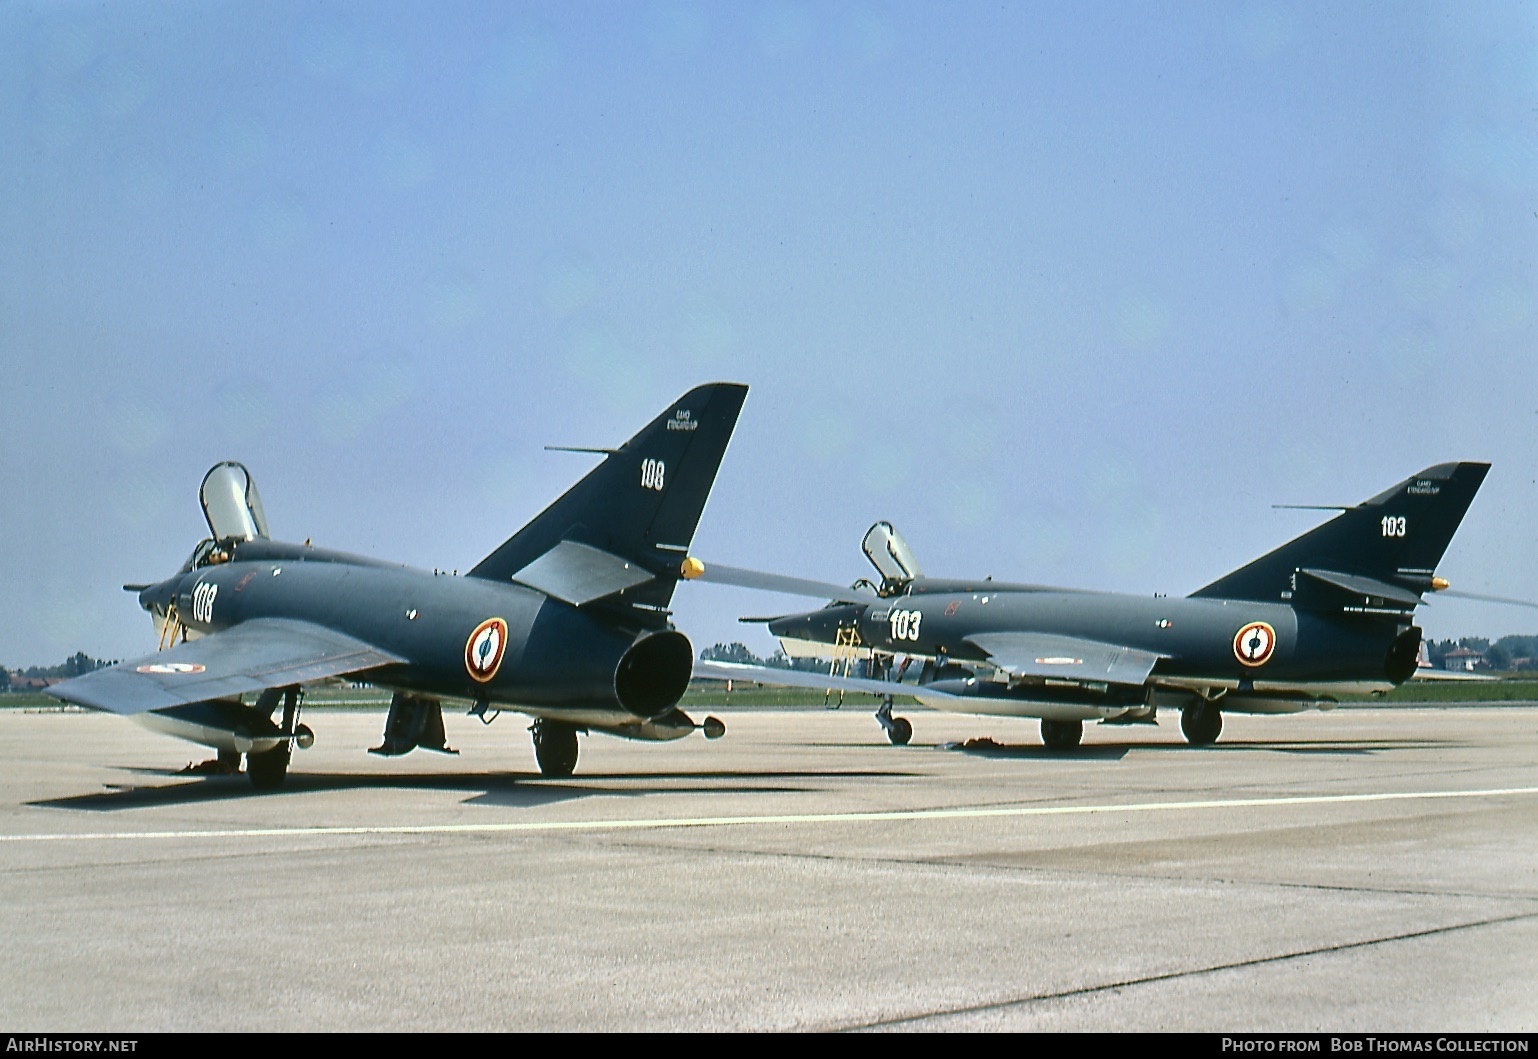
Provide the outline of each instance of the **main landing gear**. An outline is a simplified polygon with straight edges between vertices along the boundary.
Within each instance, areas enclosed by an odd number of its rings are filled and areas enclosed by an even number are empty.
[[[1043,719],[1040,723],[1040,732],[1044,744],[1049,750],[1062,751],[1074,749],[1080,744],[1083,732],[1083,720],[1074,720],[1066,721]]]
[[[902,746],[910,742],[913,732],[912,725],[906,718],[894,717],[892,713],[893,705],[893,697],[887,696],[882,702],[875,715],[893,745]]]
[[[291,747],[287,742],[264,752],[247,752],[246,759],[248,777],[254,789],[263,791],[276,789],[282,785],[285,779],[291,756]]]
[[[447,746],[441,701],[434,698],[397,691],[393,694],[381,745],[369,749],[370,753],[385,756],[401,756],[419,747],[441,753],[453,755],[459,752]]]
[[[256,704],[258,711],[265,706],[269,713],[276,708],[278,695],[281,694],[283,707],[281,730],[290,737],[267,751],[248,751],[246,755],[246,771],[253,788],[260,791],[276,790],[285,781],[293,750],[296,744],[304,750],[313,744],[314,734],[308,727],[297,723],[300,709],[300,688],[291,686],[279,692],[275,689],[263,695]],[[225,752],[221,751],[220,760],[225,760]]]
[[[1222,715],[1217,706],[1208,703],[1183,708],[1181,716],[1181,729],[1189,744],[1196,746],[1210,745],[1217,740],[1222,728]]]
[[[564,778],[572,775],[576,766],[579,752],[577,727],[567,723],[539,718],[531,727],[535,756],[542,775],[548,778]]]

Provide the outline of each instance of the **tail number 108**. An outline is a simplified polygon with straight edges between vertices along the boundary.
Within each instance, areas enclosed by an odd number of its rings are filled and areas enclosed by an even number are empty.
[[[665,465],[663,461],[654,459],[644,459],[641,463],[641,476],[640,483],[643,488],[662,491],[665,483]]]

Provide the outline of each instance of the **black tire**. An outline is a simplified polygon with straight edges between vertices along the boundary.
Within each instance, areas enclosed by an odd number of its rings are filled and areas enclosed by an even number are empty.
[[[1181,717],[1181,729],[1189,744],[1195,746],[1206,746],[1215,743],[1222,729],[1222,716],[1219,709],[1209,704],[1183,710]]]
[[[900,746],[908,745],[912,737],[913,731],[911,723],[905,718],[892,718],[891,725],[887,729],[888,738],[893,745]]]
[[[1058,751],[1075,749],[1081,743],[1083,731],[1083,720],[1062,721],[1043,719],[1040,725],[1041,734],[1044,745],[1049,749]]]
[[[271,750],[260,753],[248,753],[246,757],[248,777],[256,790],[275,790],[283,785],[290,760],[290,748],[285,744]]]
[[[533,730],[533,740],[536,759],[542,775],[551,778],[564,778],[572,775],[577,763],[579,752],[577,729],[572,725],[544,720],[535,723]]]

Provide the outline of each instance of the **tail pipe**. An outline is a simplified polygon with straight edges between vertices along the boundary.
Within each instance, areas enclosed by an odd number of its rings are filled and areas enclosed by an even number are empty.
[[[1389,680],[1398,685],[1411,678],[1417,670],[1422,636],[1422,631],[1419,627],[1411,626],[1403,632],[1393,641],[1385,660],[1385,672]]]
[[[615,698],[623,708],[636,716],[647,719],[659,717],[671,710],[681,699],[687,690],[693,667],[692,646],[686,636],[674,629],[642,636],[623,653],[614,675]]]

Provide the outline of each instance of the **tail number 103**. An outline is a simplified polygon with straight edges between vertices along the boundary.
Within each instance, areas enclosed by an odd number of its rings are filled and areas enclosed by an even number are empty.
[[[890,639],[896,640],[918,641],[920,634],[920,627],[922,616],[922,612],[915,610],[893,610],[889,616],[890,626]]]
[[[1407,533],[1407,522],[1405,516],[1384,516],[1380,523],[1382,536],[1386,538],[1393,537],[1405,537]]]
[[[662,491],[665,483],[665,465],[663,461],[654,459],[645,459],[641,462],[640,483],[643,488]]]

